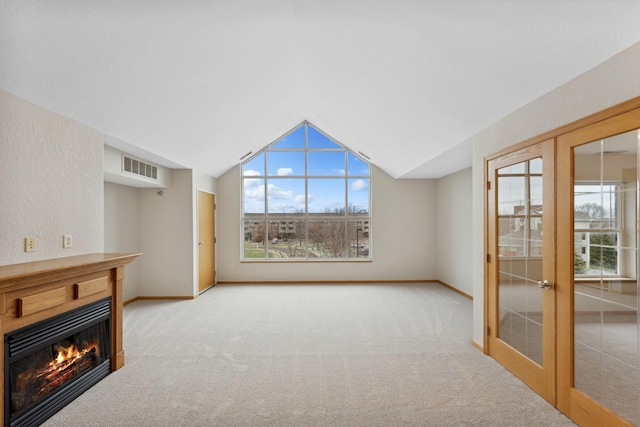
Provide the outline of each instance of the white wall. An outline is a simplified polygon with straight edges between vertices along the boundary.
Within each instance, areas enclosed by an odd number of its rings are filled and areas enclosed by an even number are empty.
[[[194,273],[193,268],[193,243],[192,170],[172,170],[172,188],[162,189],[162,195],[158,194],[159,189],[139,189],[140,195],[140,248],[143,254],[140,258],[140,267],[141,279],[139,287],[139,296],[193,296]]]
[[[217,215],[217,227],[218,281],[297,281],[394,280],[437,280],[436,257],[436,180],[396,180],[377,168],[372,166],[372,189],[371,250],[373,262],[307,262],[301,261],[279,262],[240,262],[241,248],[241,183],[240,170],[238,166],[218,178]]]
[[[472,169],[469,168],[437,180],[437,278],[448,285],[452,286],[469,295],[473,295],[473,278],[471,261],[472,257],[472,242],[470,237],[472,233]]]
[[[525,106],[470,138],[474,148],[473,159],[473,251],[471,260],[473,264],[474,325],[472,338],[478,343],[483,343],[484,317],[483,309],[484,305],[484,256],[484,158],[507,147],[620,103],[640,95],[640,80],[637,75],[640,68],[640,42],[593,69]]]
[[[106,182],[104,182],[104,252],[133,253],[141,253],[139,233],[140,225],[139,202],[140,196],[137,188]],[[125,267],[125,278],[123,282],[124,302],[139,296],[140,268],[140,258],[138,258]]]
[[[98,131],[0,90],[0,265],[3,265],[103,251],[103,157],[102,136]],[[24,253],[24,237],[36,237],[36,252]],[[73,248],[62,249],[63,234],[71,234],[73,238]]]

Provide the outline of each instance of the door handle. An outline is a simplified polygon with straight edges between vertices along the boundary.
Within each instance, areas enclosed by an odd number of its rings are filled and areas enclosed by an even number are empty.
[[[542,281],[538,281],[537,283],[539,287],[539,288],[546,289],[552,289],[553,287],[552,283],[550,281],[546,280]]]
[[[199,241],[198,244],[200,246],[204,245],[205,244],[201,241]]]

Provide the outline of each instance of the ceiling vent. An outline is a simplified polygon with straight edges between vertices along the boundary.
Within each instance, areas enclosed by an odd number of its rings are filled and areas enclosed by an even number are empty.
[[[158,179],[157,173],[158,167],[156,166],[128,156],[123,154],[123,171],[133,174],[149,178],[154,180]]]

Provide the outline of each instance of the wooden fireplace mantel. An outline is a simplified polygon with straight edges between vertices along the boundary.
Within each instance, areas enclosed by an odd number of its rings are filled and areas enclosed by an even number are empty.
[[[124,355],[122,335],[123,292],[124,267],[142,254],[110,253],[95,253],[90,254],[0,266],[0,331],[4,334],[99,300],[110,296],[112,301],[112,339],[111,370],[115,371],[124,365]],[[0,348],[0,377],[4,385],[4,344]],[[4,387],[0,387],[0,413],[4,413]],[[0,424],[4,421],[0,416]]]

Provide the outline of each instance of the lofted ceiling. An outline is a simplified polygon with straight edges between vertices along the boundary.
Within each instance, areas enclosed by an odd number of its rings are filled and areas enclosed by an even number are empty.
[[[245,153],[258,151],[306,119],[353,151],[365,153],[372,162],[395,178],[438,178],[471,165],[470,137],[503,117],[640,41],[640,0],[222,0],[196,1],[142,0],[61,0],[21,1],[5,0],[0,3],[0,89],[100,130],[108,144],[167,166],[193,168],[217,177],[237,164]]]

